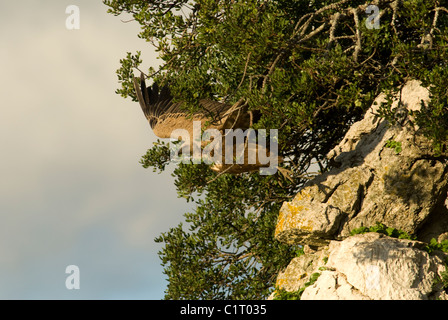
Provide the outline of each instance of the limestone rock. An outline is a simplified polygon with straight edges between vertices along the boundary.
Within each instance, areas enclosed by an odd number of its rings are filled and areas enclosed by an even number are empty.
[[[316,283],[312,286],[306,288],[302,295],[301,300],[368,300],[370,299],[361,293],[354,287],[348,283],[344,275],[340,274],[335,271],[323,271]]]
[[[430,255],[423,250],[424,244],[418,241],[414,241],[391,238],[377,233],[368,233],[353,236],[341,241],[331,241],[328,250],[328,261],[325,265],[326,269],[321,274],[315,283],[304,290],[301,299],[398,299],[402,300],[441,299],[447,299],[446,289],[442,279],[447,271],[443,259],[436,255]]]
[[[291,292],[297,291],[302,288],[301,300],[314,299],[324,299],[377,300],[381,299],[392,300],[405,300],[448,299],[448,271],[445,262],[448,255],[440,252],[430,255],[424,249],[425,243],[414,241],[391,238],[377,233],[368,233],[353,236],[341,241],[332,241],[325,249],[303,255],[292,260],[289,266],[278,276],[276,286],[281,289]],[[313,284],[305,287],[311,275],[317,272],[321,274]]]
[[[334,238],[336,234],[339,230],[342,219],[349,215],[355,215],[359,207],[361,199],[364,195],[363,192],[371,182],[372,178],[372,172],[363,168],[356,167],[347,169],[343,176],[341,170],[337,169],[329,174],[325,174],[314,179],[312,184],[302,189],[291,202],[285,202],[282,206],[277,224],[276,232],[276,236],[279,241],[291,244],[296,243],[307,244],[314,246],[319,246],[327,244],[329,240]]]
[[[430,141],[423,137],[409,115],[410,110],[419,110],[421,101],[429,102],[429,92],[416,81],[410,81],[400,91],[393,103],[399,125],[393,126],[377,115],[379,106],[387,97],[383,94],[379,95],[362,120],[353,125],[340,143],[327,156],[337,165],[332,170],[316,177],[305,185],[291,201],[282,204],[275,233],[276,240],[295,245],[300,244],[308,247],[305,254],[292,260],[290,264],[277,278],[277,287],[290,292],[302,292],[301,299],[448,299],[448,285],[447,254],[440,252],[430,255],[424,248],[432,237],[440,241],[448,239],[448,155],[439,158],[432,153]],[[418,241],[391,238],[377,233],[349,236],[352,230],[361,226],[369,227],[379,223],[417,236]],[[321,274],[314,283],[310,282],[310,277],[317,274]]]
[[[396,108],[401,125],[392,126],[386,120],[376,116],[381,102],[385,101],[385,94],[379,95],[362,120],[354,124],[339,145],[334,148],[327,156],[340,166],[317,177],[304,186],[292,201],[284,203],[280,211],[275,234],[277,240],[291,244],[307,244],[313,246],[323,246],[333,239],[341,240],[349,236],[350,231],[361,226],[372,226],[379,222],[418,236],[419,240],[427,241],[448,231],[448,209],[446,205],[448,188],[448,166],[446,158],[434,156],[431,150],[431,143],[419,134],[418,128],[414,126],[408,114],[410,110],[418,110],[421,101],[429,102],[429,92],[416,81],[410,81],[401,89],[400,96],[396,97],[392,108]]]
[[[325,265],[326,259],[328,259],[328,254],[327,250],[317,252],[313,253],[306,253],[302,255],[291,260],[291,261],[287,268],[282,272],[280,272],[277,278],[276,283],[277,286],[287,291],[292,292],[296,291],[305,286],[305,285],[309,280],[310,276],[314,273],[319,272],[319,268]]]

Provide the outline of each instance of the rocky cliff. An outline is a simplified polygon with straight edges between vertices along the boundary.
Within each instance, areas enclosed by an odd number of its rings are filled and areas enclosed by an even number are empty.
[[[362,120],[354,124],[339,145],[327,155],[334,164],[334,169],[316,177],[303,187],[292,201],[284,203],[280,211],[275,236],[277,240],[293,245],[305,245],[305,253],[291,262],[287,269],[277,277],[277,292],[300,292],[301,299],[414,299],[447,298],[448,278],[446,253],[431,249],[425,244],[434,238],[433,244],[448,239],[448,164],[446,156],[437,156],[432,152],[431,143],[419,133],[419,128],[414,125],[409,110],[419,110],[422,101],[427,103],[430,98],[429,91],[417,81],[409,81],[395,97],[392,108],[396,110],[397,123],[393,125],[377,115],[381,104],[387,97],[383,94],[379,95]],[[350,236],[355,231],[379,224],[397,230],[415,240],[392,238],[384,234],[368,233]]]

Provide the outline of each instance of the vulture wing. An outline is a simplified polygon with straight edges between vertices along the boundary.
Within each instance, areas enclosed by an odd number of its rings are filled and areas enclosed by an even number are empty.
[[[134,77],[134,88],[138,98],[139,103],[145,116],[148,120],[152,129],[156,135],[162,138],[169,138],[172,130],[180,128],[185,128],[190,131],[191,129],[193,120],[198,120],[204,123],[208,121],[211,127],[222,129],[237,127],[242,127],[234,124],[248,123],[247,119],[248,117],[247,112],[242,110],[239,103],[233,106],[207,99],[203,99],[198,102],[202,109],[192,114],[182,108],[183,102],[174,102],[168,86],[163,86],[161,91],[155,82],[151,87],[146,87],[145,79],[142,73],[140,78]],[[237,121],[244,118],[246,121]]]

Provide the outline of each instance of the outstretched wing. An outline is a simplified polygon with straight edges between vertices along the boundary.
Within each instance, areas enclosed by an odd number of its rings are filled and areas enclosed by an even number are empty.
[[[207,99],[203,99],[199,101],[202,110],[197,111],[192,114],[182,108],[183,102],[174,102],[168,86],[163,86],[161,91],[155,82],[151,87],[146,87],[145,79],[143,73],[139,78],[134,78],[134,88],[140,105],[145,116],[148,120],[155,134],[162,138],[169,137],[169,132],[178,128],[191,127],[185,124],[192,121],[192,119],[211,122],[210,124],[218,124],[217,127],[224,130],[224,125],[230,123],[236,124],[233,119],[238,113],[238,117],[244,113],[239,107],[233,106]]]
[[[162,115],[167,114],[177,109],[180,111],[179,107],[180,103],[173,104],[171,95],[168,87],[164,86],[160,92],[158,86],[155,82],[152,87],[146,87],[144,76],[142,73],[140,78],[134,78],[134,88],[140,105],[145,116],[148,120],[152,129],[156,125],[159,119]]]

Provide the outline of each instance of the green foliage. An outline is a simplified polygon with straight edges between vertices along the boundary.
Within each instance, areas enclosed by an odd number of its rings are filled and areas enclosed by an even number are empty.
[[[249,297],[259,299],[267,296],[270,287],[274,284],[277,272],[288,263],[297,252],[293,248],[275,241],[273,237],[276,221],[281,202],[269,200],[269,197],[286,199],[286,193],[279,187],[275,185],[275,180],[266,176],[252,175],[237,176],[229,175],[222,175],[218,177],[205,165],[193,165],[193,175],[191,166],[180,164],[173,174],[177,177],[176,184],[180,190],[185,190],[179,194],[197,202],[196,212],[184,214],[190,230],[186,232],[182,224],[161,235],[155,241],[165,243],[160,255],[170,281],[166,298],[173,299],[245,299]],[[195,192],[199,197],[192,197]],[[183,169],[188,172],[180,173]],[[203,195],[206,187],[207,194]]]
[[[182,225],[172,228],[155,240],[165,244],[159,255],[169,282],[165,297],[171,299],[264,298],[272,288],[277,274],[297,253],[295,249],[277,242],[273,238],[278,212],[282,202],[290,199],[306,181],[303,175],[315,161],[323,171],[328,169],[326,155],[342,138],[353,122],[359,120],[380,92],[387,92],[388,100],[380,109],[381,116],[397,121],[397,110],[392,109],[392,96],[408,79],[419,79],[430,89],[432,101],[414,114],[421,133],[433,140],[435,152],[444,153],[448,139],[447,84],[448,38],[447,1],[423,0],[402,1],[380,0],[381,21],[379,29],[368,29],[365,24],[365,1],[247,0],[228,1],[224,0],[103,0],[111,14],[129,13],[142,28],[138,36],[155,47],[163,64],[157,69],[141,67],[140,52],[127,54],[117,72],[120,87],[116,93],[136,100],[131,78],[142,71],[160,85],[169,84],[175,98],[186,101],[188,111],[197,110],[199,98],[210,98],[231,104],[243,98],[252,110],[257,110],[262,116],[253,128],[279,129],[279,150],[284,159],[282,166],[293,172],[292,181],[280,175],[262,176],[255,173],[232,176],[227,174],[217,175],[204,164],[179,163],[172,173],[179,196],[196,203],[196,211],[185,214],[188,229]],[[141,158],[141,165],[162,172],[169,163],[169,145],[159,141]],[[386,234],[408,237],[398,230],[376,226]],[[421,46],[421,40],[428,32],[432,37],[432,45]],[[397,152],[399,145],[389,144]]]
[[[120,60],[121,67],[117,71],[118,80],[121,84],[121,88],[116,90],[115,93],[120,95],[124,98],[130,97],[134,101],[138,101],[136,95],[134,91],[133,82],[133,78],[134,74],[133,69],[138,67],[142,62],[140,58],[141,52],[137,51],[136,55],[133,55],[128,51],[126,58]]]
[[[304,251],[303,246],[301,246],[301,247],[297,249],[295,253],[295,257],[299,257],[304,254],[305,254]]]
[[[402,151],[402,146],[401,142],[399,142],[392,140],[387,140],[386,143],[385,147],[388,148],[394,149],[395,153],[398,154]]]
[[[431,254],[432,253],[436,250],[438,250],[448,253],[448,239],[446,240],[441,241],[440,243],[434,238],[432,238],[425,248],[426,251]]]
[[[365,227],[363,226],[359,228],[353,229],[350,233],[351,236],[358,234],[363,234],[369,232],[375,232],[387,235],[387,236],[396,238],[401,239],[416,240],[416,236],[412,235],[410,235],[406,232],[395,228],[388,227],[381,223],[377,222],[376,225],[369,227]]]
[[[443,240],[439,242],[434,238],[433,237],[427,245],[426,245],[424,249],[430,254],[434,254],[435,251],[441,251],[447,253],[448,253],[448,239]],[[440,272],[438,272],[440,273],[435,275],[434,285],[440,284],[445,291],[446,292],[448,292],[448,258],[446,255],[445,257],[445,270]]]
[[[416,118],[416,124],[420,127],[424,134],[434,142],[435,155],[439,156],[447,151],[448,131],[448,90],[445,89],[445,93],[441,93],[433,96],[429,104],[427,105],[422,102],[421,110],[412,112],[410,113]],[[440,90],[440,89],[434,87],[433,91]]]
[[[445,266],[445,270],[440,272],[439,274],[436,274],[434,282],[434,285],[441,284],[442,288],[447,292],[448,288],[448,267],[446,263]]]
[[[300,300],[303,293],[306,288],[314,284],[317,280],[321,274],[322,273],[313,273],[310,277],[309,281],[305,283],[303,287],[302,287],[296,291],[291,292],[281,288],[276,288],[274,292],[274,300]]]
[[[300,300],[304,290],[306,289],[304,288],[300,288],[299,290],[291,292],[281,288],[275,288],[273,301],[274,300]]]
[[[169,163],[170,157],[170,149],[169,144],[166,143],[157,139],[157,142],[153,143],[155,147],[148,149],[146,154],[141,158],[140,163],[144,168],[153,167],[153,172],[159,171],[159,173],[164,172],[165,168]]]

